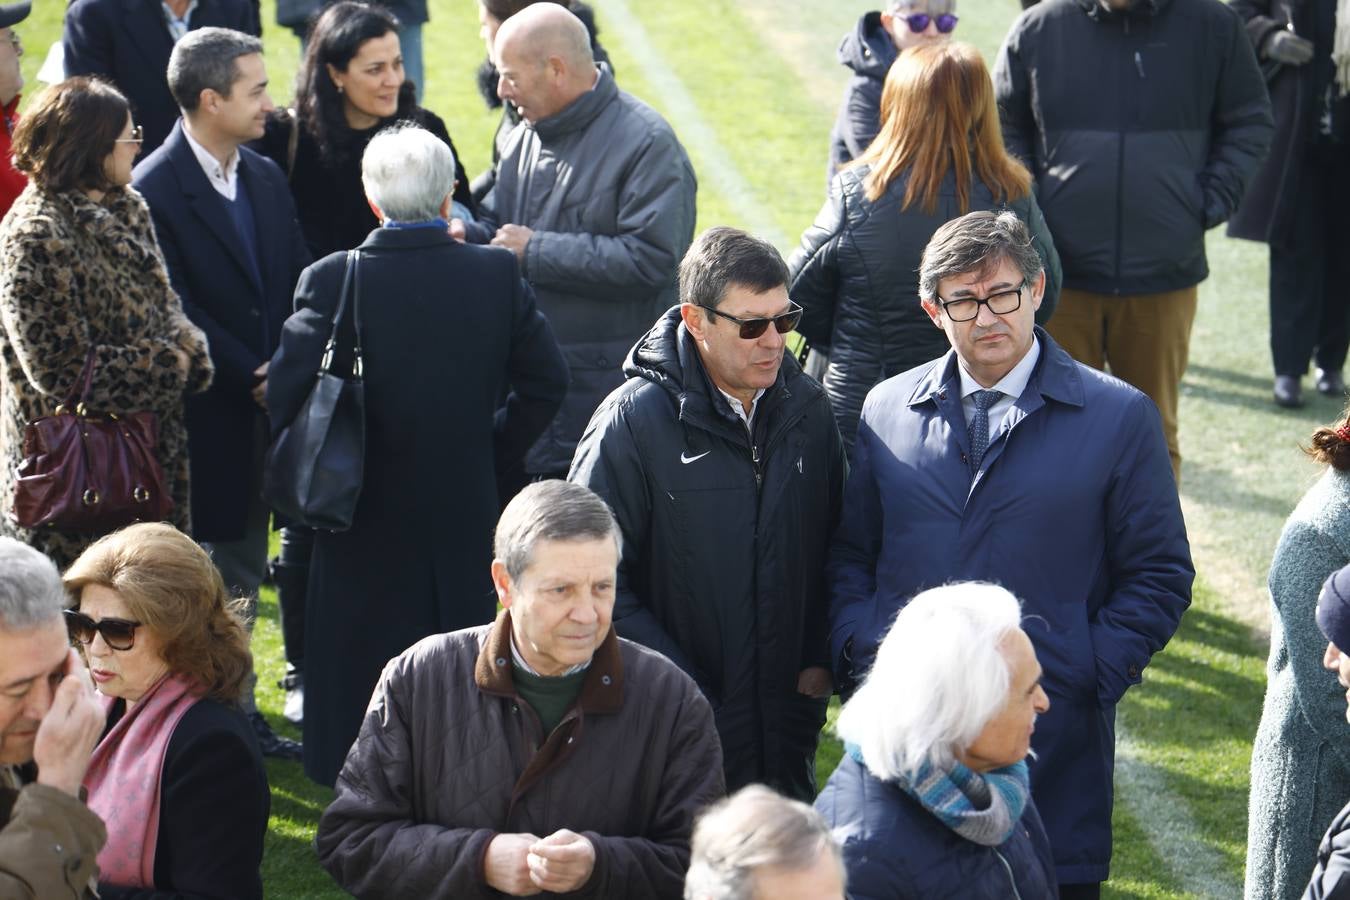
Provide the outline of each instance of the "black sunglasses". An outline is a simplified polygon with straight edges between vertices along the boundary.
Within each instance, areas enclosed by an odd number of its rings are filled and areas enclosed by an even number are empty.
[[[917,13],[904,17],[911,32],[917,34],[925,31],[931,21],[935,24],[939,33],[947,34],[953,31],[957,24],[959,18],[953,14],[942,14],[935,16],[921,13]]]
[[[803,314],[803,308],[791,301],[788,312],[772,317],[740,318],[722,312],[711,307],[702,307],[706,312],[726,319],[738,325],[740,339],[753,340],[762,336],[771,324],[775,327],[778,333],[785,334],[796,328]]]
[[[144,623],[114,618],[105,618],[97,622],[75,609],[66,609],[65,616],[69,635],[72,640],[86,646],[92,643],[95,633],[101,634],[106,644],[113,650],[122,651],[130,650],[134,646],[135,630]]]

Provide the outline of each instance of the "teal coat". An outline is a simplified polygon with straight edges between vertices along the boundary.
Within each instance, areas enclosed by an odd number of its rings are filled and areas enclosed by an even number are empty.
[[[1320,838],[1350,795],[1350,726],[1346,719],[1346,697],[1334,674],[1321,666],[1327,642],[1315,622],[1316,603],[1322,583],[1334,571],[1350,562],[1350,472],[1329,471],[1306,493],[1285,524],[1270,568],[1269,583],[1273,607],[1267,691],[1252,756],[1245,897],[1251,900],[1299,900],[1315,863]]]

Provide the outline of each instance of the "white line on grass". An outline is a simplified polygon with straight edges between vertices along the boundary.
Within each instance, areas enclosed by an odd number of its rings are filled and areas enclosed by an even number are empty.
[[[686,149],[701,161],[697,171],[701,189],[712,189],[735,213],[740,220],[740,225],[783,250],[788,250],[797,244],[780,231],[771,212],[760,203],[750,185],[731,160],[730,155],[677,74],[665,62],[660,53],[651,42],[643,25],[632,13],[626,0],[596,0],[593,4],[601,12],[605,28],[626,46],[641,72],[666,109],[670,120]]]
[[[1143,758],[1139,745],[1117,720],[1115,781],[1118,799],[1123,802],[1138,828],[1146,835],[1152,849],[1183,889],[1194,896],[1224,900],[1242,896],[1242,885],[1234,881],[1223,857],[1201,840],[1199,828],[1192,819],[1183,797],[1168,785],[1165,773]]]

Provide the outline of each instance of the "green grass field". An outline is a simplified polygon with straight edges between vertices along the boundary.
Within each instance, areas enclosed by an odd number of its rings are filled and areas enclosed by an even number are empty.
[[[1183,504],[1200,577],[1194,603],[1177,636],[1119,708],[1115,861],[1106,896],[1117,898],[1238,897],[1243,873],[1249,754],[1264,691],[1267,566],[1284,517],[1318,473],[1297,451],[1315,424],[1334,419],[1340,404],[1313,395],[1304,411],[1277,410],[1269,402],[1265,248],[1224,238],[1218,230],[1209,237],[1211,276],[1202,287],[1190,369],[1182,391]],[[839,38],[871,3],[830,0],[592,0],[621,86],[662,110],[681,133],[700,176],[699,225],[732,224],[757,230],[788,251],[823,200],[827,137],[845,74],[832,57]],[[476,95],[472,74],[482,56],[474,0],[432,0],[432,21],[424,33],[427,73],[426,105],[446,119],[471,175],[485,167],[495,118]],[[343,896],[315,863],[310,841],[328,793],[306,782],[297,765],[272,763],[273,814],[263,873],[269,896],[286,899]],[[962,0],[957,37],[977,44],[990,62],[1017,9],[1016,0]],[[274,597],[266,592],[254,645],[260,671],[260,705],[279,723],[281,658]],[[19,28],[28,49],[24,72],[35,72],[48,45],[58,38],[63,2],[38,0],[33,16]],[[275,100],[287,99],[298,45],[288,31],[271,26],[265,37]],[[838,759],[838,743],[827,737],[817,762],[823,779]],[[264,23],[272,19],[271,1],[264,4]]]

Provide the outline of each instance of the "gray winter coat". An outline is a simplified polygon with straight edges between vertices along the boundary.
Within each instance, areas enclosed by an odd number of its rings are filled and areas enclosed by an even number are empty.
[[[677,302],[677,267],[694,236],[696,179],[688,158],[670,126],[650,107],[619,89],[603,65],[595,88],[552,117],[516,128],[500,161],[496,186],[482,201],[480,222],[469,227],[469,240],[486,243],[500,224],[515,223],[535,230],[524,252],[523,269],[570,365],[572,380],[560,413],[526,457],[525,471],[540,474],[566,472],[577,443],[598,403],[625,380],[621,368],[628,351],[662,312]]]
[[[1245,896],[1251,900],[1295,900],[1300,897],[1315,863],[1318,841],[1350,794],[1350,727],[1347,723],[1345,690],[1338,685],[1336,675],[1321,666],[1327,643],[1314,618],[1321,585],[1331,573],[1350,562],[1350,473],[1329,470],[1305,495],[1286,522],[1268,574],[1273,607],[1267,693],[1252,753]]]

